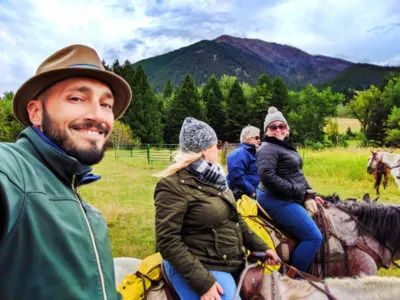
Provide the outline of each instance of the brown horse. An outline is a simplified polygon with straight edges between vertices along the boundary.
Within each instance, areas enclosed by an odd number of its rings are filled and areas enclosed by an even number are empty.
[[[378,269],[382,267],[387,268],[396,260],[400,259],[400,206],[363,203],[357,203],[350,200],[336,205],[326,202],[315,216],[315,220],[324,236],[324,241],[319,252],[310,268],[309,273],[320,278],[331,277],[354,277],[362,274],[371,275],[376,275]],[[280,230],[274,222],[262,213],[263,209],[258,206],[260,212],[258,216],[253,216],[253,220],[257,219],[271,234],[277,251],[284,261],[290,263],[292,253],[297,244],[296,240]],[[252,218],[250,215],[244,218]]]
[[[386,188],[390,174],[393,176],[394,180],[400,190],[400,154],[391,153],[382,151],[376,151],[378,152],[371,151],[371,155],[368,160],[367,165],[367,172],[373,175],[375,180],[374,186],[378,195],[379,195],[379,187],[382,182],[384,189]],[[382,181],[383,177],[383,183]]]

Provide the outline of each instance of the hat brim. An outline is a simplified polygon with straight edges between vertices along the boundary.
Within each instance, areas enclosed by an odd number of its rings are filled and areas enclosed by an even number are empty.
[[[16,119],[25,126],[30,126],[31,124],[27,110],[27,105],[29,101],[36,99],[40,92],[59,81],[73,77],[81,77],[98,79],[109,86],[114,96],[114,102],[113,111],[115,119],[118,119],[125,111],[128,108],[132,95],[130,87],[126,81],[121,77],[109,71],[93,68],[84,68],[86,67],[73,68],[69,67],[52,70],[35,76],[27,80],[18,90],[15,95],[13,102],[13,109]]]

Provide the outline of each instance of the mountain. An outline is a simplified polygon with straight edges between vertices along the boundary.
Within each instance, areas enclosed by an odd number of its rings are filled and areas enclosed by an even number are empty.
[[[190,72],[198,85],[204,84],[213,73],[218,78],[224,74],[238,77],[240,81],[246,82],[252,85],[256,83],[260,74],[266,73],[272,77],[280,76],[290,89],[299,89],[310,83],[317,86],[322,86],[328,82],[336,83],[335,79],[340,75],[339,82],[347,82],[351,85],[357,72],[344,73],[358,65],[341,59],[318,55],[311,55],[295,47],[262,41],[263,40],[240,38],[224,35],[214,40],[204,40],[168,53],[136,62],[134,66],[142,65],[154,90],[158,92],[162,91],[169,78],[174,86],[179,85],[183,80],[186,73]],[[364,70],[381,75],[370,77],[376,78],[390,71],[382,67],[375,66]],[[365,84],[369,87],[368,76],[362,76],[366,79]],[[378,72],[375,70],[383,70]]]
[[[364,90],[370,87],[371,84],[378,86],[382,83],[385,78],[390,75],[395,73],[400,74],[400,67],[386,67],[368,64],[354,64],[348,68],[332,79],[324,83],[321,87],[331,86],[333,91],[347,93],[349,89],[360,90]]]

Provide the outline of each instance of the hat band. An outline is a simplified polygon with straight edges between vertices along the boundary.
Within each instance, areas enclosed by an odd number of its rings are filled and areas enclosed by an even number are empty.
[[[87,64],[72,64],[74,65],[69,65],[69,67],[87,67],[92,68],[101,69],[101,68],[95,65]]]

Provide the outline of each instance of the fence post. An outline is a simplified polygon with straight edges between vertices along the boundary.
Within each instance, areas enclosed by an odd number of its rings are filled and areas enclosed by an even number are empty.
[[[148,164],[150,164],[150,144],[147,144],[146,146],[146,150],[147,156]]]

